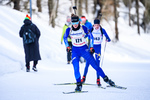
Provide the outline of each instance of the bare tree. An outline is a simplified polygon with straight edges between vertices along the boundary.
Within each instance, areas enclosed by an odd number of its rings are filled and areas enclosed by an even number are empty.
[[[57,0],[56,6],[56,10],[55,14],[56,12],[55,16],[56,14],[55,19],[57,16],[57,15],[59,4],[59,0]]]
[[[97,0],[94,0],[94,7],[93,14],[97,13],[96,12]]]
[[[131,26],[131,12],[130,14],[131,8],[131,0],[129,0],[129,26]]]
[[[5,5],[9,5],[12,1],[14,4],[14,5],[13,9],[20,10],[20,0],[11,0]]]
[[[97,13],[96,18],[98,18],[100,13],[102,13],[103,1],[104,0],[97,0],[97,6],[101,7],[99,9],[95,9],[98,11],[96,11]]]
[[[139,21],[139,0],[136,0],[136,7],[137,19],[137,27],[138,33],[140,36],[140,34]]]
[[[49,24],[52,24],[52,27],[55,27],[55,23],[54,10],[54,4],[53,0],[48,0],[48,4],[49,16]]]
[[[37,2],[38,12],[42,12],[41,1],[42,0],[37,0]]]
[[[88,0],[85,0],[85,8],[87,15],[88,13]]]
[[[116,32],[115,38],[118,42],[119,38],[119,37],[118,34],[119,36],[118,27],[118,20],[117,7],[117,2],[118,1],[114,0],[114,12],[115,24],[115,34]]]
[[[81,16],[82,16],[82,0],[78,0],[78,8],[77,6],[78,10],[78,15]]]

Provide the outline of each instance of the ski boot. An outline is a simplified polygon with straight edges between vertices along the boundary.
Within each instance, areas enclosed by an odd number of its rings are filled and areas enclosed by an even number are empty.
[[[33,70],[36,72],[38,71],[36,67],[34,65],[32,69]]]
[[[26,68],[26,72],[30,72],[30,66],[27,66]]]
[[[107,83],[111,86],[115,86],[115,83],[111,80],[107,78],[109,77],[106,76],[103,78],[106,83]]]
[[[97,85],[100,86],[101,86],[100,79],[98,77],[97,81]]]
[[[81,83],[84,83],[85,81],[85,76],[83,76],[82,80],[81,78]]]
[[[77,84],[77,87],[75,89],[76,92],[80,92],[82,89],[82,83],[80,82],[75,83]]]

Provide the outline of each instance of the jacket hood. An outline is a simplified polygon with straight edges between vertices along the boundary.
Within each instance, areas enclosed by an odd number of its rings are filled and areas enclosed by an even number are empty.
[[[27,19],[26,19],[22,22],[24,22],[24,25],[28,25],[32,24],[31,20]]]

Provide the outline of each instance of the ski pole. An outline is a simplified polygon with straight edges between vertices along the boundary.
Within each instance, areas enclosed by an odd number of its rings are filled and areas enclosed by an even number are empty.
[[[101,66],[99,67],[102,67],[104,58],[104,55],[106,48],[107,41],[105,41],[104,49],[103,56],[101,60]]]
[[[75,6],[73,6],[74,12],[76,16],[76,13],[77,7]]]
[[[94,53],[98,56],[101,56],[99,52],[99,55],[98,53]]]

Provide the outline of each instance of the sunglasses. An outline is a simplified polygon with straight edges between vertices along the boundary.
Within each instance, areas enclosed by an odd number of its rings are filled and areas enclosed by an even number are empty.
[[[72,25],[74,25],[77,24],[75,25],[79,24],[79,20],[78,22],[72,22]]]

